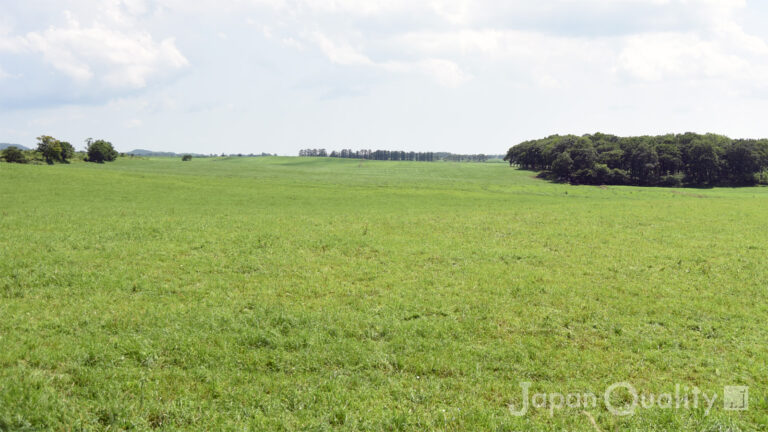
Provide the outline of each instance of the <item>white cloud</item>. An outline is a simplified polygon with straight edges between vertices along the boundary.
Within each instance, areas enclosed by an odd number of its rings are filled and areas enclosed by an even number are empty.
[[[470,79],[469,75],[463,71],[455,62],[438,58],[428,58],[412,61],[392,61],[376,62],[364,54],[357,48],[353,47],[348,42],[336,42],[319,32],[314,32],[309,39],[314,42],[331,62],[344,66],[361,66],[394,73],[417,73],[434,79],[438,84],[448,87],[456,87]]]
[[[349,42],[345,41],[337,42],[332,40],[325,35],[319,32],[315,32],[308,38],[314,42],[325,55],[334,63],[347,66],[373,66],[374,64],[372,60],[363,54],[357,49],[351,46]]]
[[[694,34],[663,33],[634,36],[629,38],[620,54],[618,61],[620,68],[636,78],[649,81],[657,81],[671,78],[675,79],[686,78],[710,78],[734,76],[751,66],[748,61],[721,48],[717,42],[707,41]]]
[[[441,132],[438,147],[460,149],[468,142],[483,142],[487,151],[499,151],[519,138],[557,132],[578,132],[609,128],[618,133],[663,132],[644,127],[678,130],[708,129],[718,124],[763,135],[759,115],[768,103],[768,32],[761,28],[768,6],[741,0],[259,0],[38,0],[0,2],[0,83],[0,131],[25,119],[24,110],[35,109],[71,131],[94,128],[91,116],[103,117],[103,134],[121,133],[135,143],[165,137],[161,142],[199,143],[202,152],[223,133],[233,142],[247,142],[239,136],[252,136],[256,120],[262,145],[380,145],[417,143],[429,148]],[[60,120],[61,105],[74,106],[90,113],[80,125]],[[446,122],[452,116],[461,116],[462,121]],[[352,118],[341,126],[336,121]]]
[[[705,24],[694,31],[684,32],[662,32],[633,35],[625,39],[617,60],[617,70],[642,81],[686,80],[691,83],[700,80],[720,80],[727,83],[733,88],[747,86],[762,87],[768,85],[768,77],[764,74],[768,66],[768,44],[761,38],[748,34],[733,16],[735,11],[745,6],[745,2],[740,0],[727,1],[701,0],[699,12],[705,17]]]
[[[555,0],[546,2],[510,1],[499,4],[490,0],[414,0],[410,1],[298,0],[290,2],[275,0],[271,2],[258,1],[259,6],[271,6],[276,14],[275,25],[269,28],[269,36],[280,33],[279,40],[313,45],[334,64],[352,67],[368,67],[400,74],[415,72],[432,77],[438,83],[452,87],[460,85],[475,76],[465,71],[476,69],[493,69],[493,63],[518,71],[533,85],[550,88],[568,85],[576,76],[605,78],[617,71],[625,78],[656,82],[667,78],[726,77],[755,66],[768,47],[762,39],[746,33],[734,18],[734,12],[746,6],[743,0]],[[531,28],[518,17],[527,17],[537,25]],[[386,24],[370,26],[371,19],[383,20]],[[600,33],[601,28],[616,29]]]
[[[466,73],[454,62],[442,59],[426,59],[417,63],[417,68],[427,75],[432,77],[440,84],[447,87],[457,87],[472,78]]]
[[[598,64],[632,79],[648,81],[694,76],[727,76],[755,64],[755,57],[768,53],[768,46],[762,39],[746,33],[734,18],[734,12],[746,7],[745,0],[553,0],[537,2],[512,0],[501,3],[490,0],[201,0],[192,2],[177,0],[105,0],[97,10],[111,25],[80,26],[74,19],[68,24],[14,38],[0,37],[0,50],[18,50],[19,41],[42,55],[50,65],[82,83],[98,79],[110,85],[140,88],[155,76],[186,67],[188,63],[171,38],[156,42],[148,31],[141,29],[139,16],[183,14],[187,16],[236,16],[252,25],[261,22],[263,35],[286,48],[304,50],[315,46],[333,64],[350,67],[367,67],[396,74],[417,73],[431,77],[441,85],[458,86],[477,75],[478,63],[500,62],[518,69],[529,68],[530,83],[547,87],[567,85],[570,73],[564,66],[584,72]],[[88,0],[72,0],[82,11]]]
[[[137,27],[131,14],[147,12],[147,6],[143,0],[124,0],[120,2],[105,2],[100,9],[100,13],[91,25],[82,25],[74,11],[63,12],[64,23],[50,25],[44,30],[30,31],[25,34],[0,36],[0,54],[39,56],[44,62],[80,85],[96,84],[101,87],[121,89],[139,89],[147,86],[151,80],[162,77],[188,66],[188,61],[178,49],[172,37],[156,42],[150,33]]]

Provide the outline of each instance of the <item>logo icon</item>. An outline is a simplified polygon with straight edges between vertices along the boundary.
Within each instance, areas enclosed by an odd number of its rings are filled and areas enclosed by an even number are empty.
[[[724,409],[728,411],[744,411],[748,410],[749,398],[749,387],[745,386],[724,386]]]

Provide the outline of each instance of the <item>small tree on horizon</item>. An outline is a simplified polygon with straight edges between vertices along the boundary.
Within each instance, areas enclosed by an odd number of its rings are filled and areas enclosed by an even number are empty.
[[[6,162],[11,163],[23,163],[21,164],[28,162],[24,154],[21,150],[14,146],[10,146],[3,150],[3,157]]]
[[[62,141],[60,142],[61,154],[61,161],[67,163],[73,158],[75,154],[75,150],[73,146],[68,142]]]
[[[101,163],[114,161],[117,157],[118,153],[114,148],[110,142],[100,139],[95,141],[90,138],[86,140],[87,150],[87,161],[92,162]]]
[[[182,156],[182,161],[191,161],[192,159],[192,155],[186,154]]]
[[[59,141],[51,136],[44,135],[37,138],[38,142],[37,151],[41,153],[43,157],[48,164],[52,164],[57,161],[62,161],[62,147]]]

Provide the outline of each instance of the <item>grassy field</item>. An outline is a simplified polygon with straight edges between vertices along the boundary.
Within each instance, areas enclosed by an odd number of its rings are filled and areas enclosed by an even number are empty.
[[[168,159],[119,159],[116,163],[43,166],[0,164],[0,430],[120,430],[124,429],[452,431],[595,430],[768,430],[768,227],[768,188],[678,189],[553,185],[499,163],[476,164],[392,162],[300,158]],[[638,409],[633,416],[614,416],[603,402],[603,391],[615,382],[629,382],[641,393],[674,393],[676,385],[720,394],[712,409]],[[522,406],[521,382],[531,382],[531,393],[596,393],[597,407],[531,408],[525,416],[513,416],[507,405]],[[722,399],[725,385],[749,385],[749,410],[725,411]],[[625,391],[617,399],[632,400]]]

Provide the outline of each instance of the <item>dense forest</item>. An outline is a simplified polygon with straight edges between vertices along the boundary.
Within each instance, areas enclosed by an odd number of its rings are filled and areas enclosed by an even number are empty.
[[[499,156],[490,156],[482,154],[473,154],[469,155],[448,153],[449,152],[415,152],[380,150],[360,150],[354,151],[350,149],[345,149],[338,152],[334,151],[328,152],[324,149],[304,149],[299,151],[299,157],[327,157],[375,160],[396,161],[436,161],[443,160],[461,162],[484,162],[489,159],[498,158],[502,158]]]
[[[767,179],[765,172],[768,167],[768,139],[740,139],[734,140],[722,135],[687,133],[656,136],[622,137],[599,133],[591,135],[577,136],[571,135],[561,136],[555,135],[542,139],[527,141],[510,148],[504,160],[523,169],[542,171],[543,177],[575,184],[600,184],[656,186],[703,186],[726,185],[739,186],[765,183]]]

